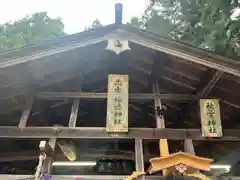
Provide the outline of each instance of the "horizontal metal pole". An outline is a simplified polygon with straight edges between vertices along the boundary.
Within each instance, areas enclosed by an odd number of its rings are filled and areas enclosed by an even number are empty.
[[[99,138],[106,139],[132,139],[136,138],[147,139],[166,139],[164,138],[175,140],[182,140],[186,139],[199,140],[205,140],[228,141],[240,141],[240,135],[239,130],[230,129],[224,130],[224,136],[221,138],[206,138],[202,137],[201,129],[173,129],[165,128],[161,129],[153,128],[129,128],[129,133],[120,133],[116,134],[107,133],[103,127],[79,127],[75,128],[63,127],[30,127],[22,128],[10,126],[0,126],[0,138],[60,138],[67,138],[72,139],[91,138],[95,139]]]
[[[72,99],[78,99],[82,98],[87,99],[106,99],[107,97],[107,93],[103,93],[85,92],[40,92],[36,94],[36,98],[41,99],[49,100]],[[161,99],[176,100],[191,100],[198,99],[199,97],[195,95],[181,94],[161,94],[160,97]],[[149,100],[151,100],[157,97],[158,97],[158,95],[149,93],[130,93],[129,96],[130,99]]]
[[[123,176],[105,175],[52,175],[51,178],[51,180],[78,180],[76,179],[85,180],[122,180],[126,178],[128,176]],[[3,180],[24,180],[33,178],[33,176],[29,175],[11,175],[3,174],[5,175],[0,175],[0,179]],[[169,177],[157,176],[146,176],[146,180],[165,180],[170,179]],[[221,179],[223,180],[227,179],[226,180],[230,179],[233,180],[240,180],[240,177],[236,176],[231,177],[227,177],[221,176]],[[193,180],[193,178],[189,177],[184,177],[185,180]],[[177,180],[178,180],[177,176],[175,176],[171,178]],[[180,179],[182,180],[183,178],[181,175]],[[210,179],[212,179],[211,176]]]

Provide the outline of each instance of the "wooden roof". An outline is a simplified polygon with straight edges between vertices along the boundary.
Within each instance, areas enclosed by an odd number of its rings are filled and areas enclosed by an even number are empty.
[[[30,95],[40,91],[49,92],[58,91],[56,92],[79,91],[80,87],[80,81],[82,81],[81,90],[85,92],[107,92],[107,75],[110,73],[128,74],[130,79],[130,92],[138,92],[151,93],[153,82],[158,81],[161,93],[181,94],[181,93],[213,98],[220,99],[223,124],[223,128],[237,128],[238,122],[240,103],[240,97],[239,93],[240,85],[240,63],[236,61],[171,40],[148,33],[143,30],[126,25],[118,26],[114,24],[99,28],[41,43],[6,52],[0,54],[0,125],[17,125],[26,102]],[[198,105],[198,101],[183,101],[163,100],[164,107],[166,111],[164,115],[167,127],[176,128],[200,128],[200,123]],[[51,124],[58,123],[55,121],[61,121],[62,124],[66,124],[71,108],[71,102],[65,100],[61,101],[43,101],[37,100],[34,105],[30,120],[28,125],[36,125]],[[80,100],[80,109],[77,126],[105,126],[106,110],[106,101],[94,101]],[[155,127],[154,110],[153,102],[146,101],[134,102],[130,101],[129,122],[129,127]],[[113,38],[117,38],[128,39],[131,50],[118,55],[106,50],[107,40]],[[44,117],[42,116],[47,108],[51,108],[51,113],[45,113]],[[195,143],[203,148],[207,143]],[[200,151],[199,155],[207,154],[206,152]],[[219,147],[220,145],[216,143],[213,147]],[[235,148],[236,143],[230,146]]]
[[[79,87],[76,83],[81,76],[84,76],[83,91],[106,91],[108,73],[124,73],[130,75],[130,92],[152,92],[153,77],[159,81],[161,93],[176,93],[197,94],[201,97],[211,97],[220,99],[223,105],[223,116],[227,116],[240,107],[238,88],[240,88],[240,63],[211,53],[164,38],[153,35],[136,28],[125,25],[118,26],[114,25],[110,25],[96,29],[60,38],[39,44],[25,47],[0,54],[0,81],[1,85],[0,92],[0,114],[7,114],[16,111],[22,110],[25,103],[26,96],[35,91],[78,91]],[[119,57],[105,49],[108,38],[127,38],[130,42],[131,51],[122,53]],[[166,102],[166,106],[177,111],[183,110],[183,106],[188,106],[175,102]],[[72,85],[64,86],[60,84],[70,83]]]

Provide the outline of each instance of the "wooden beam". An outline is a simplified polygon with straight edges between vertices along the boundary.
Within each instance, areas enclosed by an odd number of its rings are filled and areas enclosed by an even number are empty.
[[[106,99],[107,97],[107,93],[101,93],[83,92],[42,92],[36,94],[36,98],[40,99],[49,100],[54,100],[73,99],[81,99],[79,98],[88,99]],[[199,98],[199,97],[195,95],[181,94],[161,94],[161,99],[176,100],[195,100]],[[129,96],[130,99],[139,100],[153,100],[157,96],[151,93],[130,93]]]
[[[113,175],[52,175],[51,178],[51,180],[79,180],[77,179],[84,180],[122,180],[128,177],[129,176]],[[0,179],[2,180],[17,179],[30,179],[34,176],[30,175],[0,175]],[[156,176],[146,176],[146,180],[166,180],[171,179],[170,177]],[[189,177],[181,177],[183,176],[179,177],[182,180],[193,180],[193,178]],[[231,177],[231,180],[240,180],[240,177]],[[172,179],[178,179],[177,176],[173,176]]]
[[[0,126],[0,138],[37,138],[41,139],[46,138],[59,138],[78,139],[91,138],[100,139],[98,138],[105,139],[133,139],[137,138],[148,139],[163,139],[182,140],[186,139],[199,140],[203,140],[226,141],[240,141],[240,135],[239,130],[235,129],[227,129],[223,131],[224,136],[221,138],[204,138],[201,133],[201,129],[174,129],[166,128],[162,129],[154,128],[129,128],[129,132],[127,133],[118,134],[118,136],[107,133],[106,132],[105,128],[99,127],[81,127],[76,128],[60,127],[32,127],[22,128],[7,126]]]
[[[84,180],[122,180],[127,178],[129,176],[115,175],[51,175],[51,180],[79,180],[77,179]],[[177,179],[186,180],[195,180],[195,178],[184,176],[186,177],[182,176],[178,177],[178,176],[167,177],[161,176],[146,176],[145,179],[148,180],[167,180],[172,179],[179,180]],[[31,175],[18,175],[6,174],[2,174],[4,175],[0,175],[0,179],[2,180],[17,179],[21,180],[26,179],[32,179],[33,176]],[[221,176],[221,179],[226,180],[230,180],[228,179],[235,180],[240,180],[240,176]],[[210,179],[214,179],[213,177],[209,177]]]
[[[22,128],[26,127],[27,121],[29,118],[30,114],[32,110],[32,107],[34,102],[34,98],[33,96],[31,97],[27,100],[26,107],[26,109],[24,110],[20,119],[18,127],[21,128]]]

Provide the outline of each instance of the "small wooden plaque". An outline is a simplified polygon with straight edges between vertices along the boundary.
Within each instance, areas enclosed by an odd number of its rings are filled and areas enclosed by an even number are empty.
[[[128,132],[128,85],[129,80],[127,75],[118,75],[110,74],[108,77],[108,88],[107,109],[107,118],[106,131],[109,132]]]
[[[219,100],[215,99],[201,99],[200,102],[200,111],[202,130],[202,136],[205,137],[223,137],[221,120],[220,109]]]

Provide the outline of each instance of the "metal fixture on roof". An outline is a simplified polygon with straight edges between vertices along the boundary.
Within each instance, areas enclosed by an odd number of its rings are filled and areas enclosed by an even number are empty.
[[[118,2],[115,4],[115,24],[119,25],[122,24],[122,15],[123,7],[122,3]]]
[[[131,50],[129,46],[128,40],[120,39],[110,39],[108,40],[108,44],[106,48],[106,49],[113,52],[117,54],[117,55],[125,51],[130,50]],[[115,6],[115,24],[117,25],[121,25],[122,23],[122,13],[123,7],[122,3],[116,3]]]

